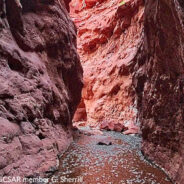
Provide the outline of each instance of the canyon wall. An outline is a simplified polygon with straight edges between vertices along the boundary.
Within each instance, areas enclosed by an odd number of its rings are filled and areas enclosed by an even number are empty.
[[[135,68],[134,83],[138,99],[138,114],[141,122],[143,141],[143,153],[149,158],[164,168],[172,179],[177,183],[182,184],[184,183],[184,106],[184,2],[181,0],[147,0],[145,5],[144,40],[143,45],[140,49]]]
[[[85,2],[80,0],[72,0],[70,6],[70,14],[78,29],[78,50],[84,71],[84,85],[81,104],[73,121],[77,121],[85,119],[85,114],[87,114],[87,120],[89,124],[98,124],[104,120],[114,120],[123,123],[135,120],[136,110],[135,94],[132,88],[132,82],[133,68],[135,64],[135,59],[140,46],[143,27],[143,19],[144,5],[142,0],[127,0],[122,2],[117,0],[113,1],[109,0],[85,0]]]
[[[76,30],[75,26],[69,17],[63,1],[53,0],[46,1],[40,0],[21,0],[20,2],[17,0],[1,0],[0,3],[0,176],[22,176],[31,177],[48,174],[56,169],[58,165],[58,155],[67,148],[72,139],[71,130],[71,121],[77,106],[80,101],[82,85],[82,69],[76,49]]]
[[[138,0],[113,1],[105,0],[98,1],[92,0],[72,0],[70,7],[70,14],[78,29],[78,50],[84,70],[84,86],[82,94],[82,99],[74,120],[79,121],[87,118],[88,122],[93,124],[101,122],[107,119],[113,119],[125,123],[128,121],[135,121],[136,114],[139,121],[140,119],[143,139],[143,144],[142,148],[143,152],[149,159],[154,161],[159,165],[164,168],[175,183],[183,184],[184,182],[184,145],[184,44],[184,2],[181,0],[148,0],[144,1]],[[143,21],[143,13],[145,18]]]

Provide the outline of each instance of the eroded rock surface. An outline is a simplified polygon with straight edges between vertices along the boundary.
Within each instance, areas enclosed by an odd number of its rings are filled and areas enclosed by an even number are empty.
[[[143,47],[139,51],[138,61],[136,63],[134,80],[137,96],[138,94],[138,107],[139,115],[142,125],[143,146],[142,148],[145,155],[156,162],[165,169],[176,183],[183,184],[184,182],[184,101],[184,25],[184,2],[181,0],[151,0],[146,1],[145,10],[145,31]]]
[[[143,18],[144,8],[143,1],[139,0],[125,0],[120,7],[119,1],[113,1],[73,0],[71,4],[71,15],[78,28],[78,49],[84,69],[84,87],[82,96],[86,107],[88,122],[94,124],[93,121],[102,122],[111,119],[115,122],[123,122],[127,123],[127,120],[135,120],[136,109],[134,103],[138,109],[138,118],[140,119],[143,136],[143,152],[152,160],[154,160],[167,171],[173,180],[181,184],[184,183],[184,114],[184,91],[183,87],[184,83],[184,4],[183,0],[152,0],[146,1],[145,21],[143,35]],[[133,124],[129,121],[132,127],[131,131],[137,131]],[[136,92],[137,100],[133,99]],[[128,130],[124,133],[129,134],[131,130]],[[110,123],[109,125],[113,128],[114,124]]]
[[[72,119],[76,108],[80,101],[82,84],[82,70],[76,50],[76,29],[69,17],[63,1],[52,0],[48,1],[23,0],[19,1],[13,0],[0,1],[0,2],[0,176],[22,176],[31,177],[44,174],[46,172],[52,171],[57,168],[58,164],[57,155],[67,148],[72,139],[70,128]]]
[[[101,122],[104,120],[113,120],[122,122],[135,120],[136,110],[134,104],[134,93],[132,89],[132,68],[135,64],[135,59],[141,40],[141,35],[143,28],[143,18],[144,6],[142,0],[126,0],[124,4],[120,6],[120,1],[117,0],[113,1],[108,0],[102,1],[87,1],[85,6],[81,5],[82,1],[77,0],[73,0],[70,5],[71,13],[70,12],[72,18],[76,24],[78,29],[78,50],[84,70],[84,86],[82,95],[86,108],[87,117],[89,124],[93,124],[97,122]]]

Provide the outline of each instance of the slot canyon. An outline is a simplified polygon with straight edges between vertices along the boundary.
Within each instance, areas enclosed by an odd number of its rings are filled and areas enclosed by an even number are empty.
[[[184,184],[184,45],[184,0],[27,0],[0,0],[0,183],[12,184],[17,183],[52,184],[57,183],[106,184]]]

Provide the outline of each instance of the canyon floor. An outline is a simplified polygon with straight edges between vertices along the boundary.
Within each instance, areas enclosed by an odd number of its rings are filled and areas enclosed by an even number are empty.
[[[170,184],[172,183],[167,177],[164,172],[157,167],[145,160],[140,150],[141,140],[140,136],[134,135],[124,135],[120,133],[112,131],[103,131],[103,135],[93,135],[89,133],[90,131],[89,127],[84,127],[75,132],[75,136],[74,141],[70,146],[68,150],[61,156],[60,160],[60,164],[59,171],[53,176],[54,180],[56,178],[61,182],[56,182],[57,184],[64,183],[71,183],[66,179],[71,178],[73,179],[78,178],[78,183],[87,184]]]

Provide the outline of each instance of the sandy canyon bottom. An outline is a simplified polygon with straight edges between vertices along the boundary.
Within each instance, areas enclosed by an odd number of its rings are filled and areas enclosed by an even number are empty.
[[[152,164],[145,160],[140,150],[141,142],[141,137],[134,135],[123,135],[120,133],[112,131],[104,131],[102,135],[90,135],[89,132],[90,132],[88,127],[83,127],[80,131],[76,131],[74,141],[66,152],[61,156],[60,161],[60,166],[59,171],[51,177],[58,180],[57,184],[63,183],[67,184],[70,183],[93,184],[170,184],[172,183],[163,171]]]

